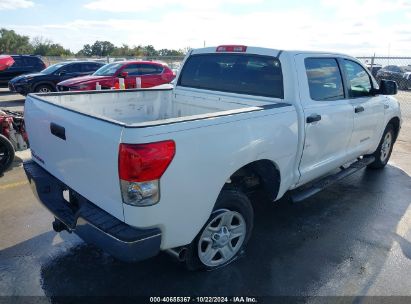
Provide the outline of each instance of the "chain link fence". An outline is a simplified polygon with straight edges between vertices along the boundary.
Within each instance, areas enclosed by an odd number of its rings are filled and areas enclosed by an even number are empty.
[[[356,57],[366,65],[376,79],[391,79],[396,81],[399,87],[399,90],[396,98],[400,101],[403,117],[411,122],[411,89],[411,63],[411,57],[381,57],[372,56],[368,57]],[[95,61],[105,63],[109,63],[128,60],[144,60],[161,62],[166,64],[175,71],[178,70],[185,56],[157,56],[135,57],[106,57],[43,57],[44,62],[49,65],[64,61]]]
[[[129,60],[137,60],[152,61],[161,62],[167,64],[170,68],[174,70],[178,70],[185,56],[157,56],[135,57],[108,57],[110,56],[104,57],[60,57],[47,56],[41,58],[48,66],[54,64],[61,62],[72,61],[91,61],[105,63],[110,63]]]
[[[377,80],[384,79],[395,80],[397,83],[399,88],[398,93],[395,97],[399,100],[404,121],[411,122],[411,57],[371,57],[356,57],[365,64]]]

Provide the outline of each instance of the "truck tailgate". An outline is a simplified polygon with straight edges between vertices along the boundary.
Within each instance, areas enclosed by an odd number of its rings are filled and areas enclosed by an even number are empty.
[[[77,113],[43,101],[33,96],[28,96],[25,105],[25,121],[33,158],[43,168],[73,190],[86,197],[93,203],[119,219],[124,220],[118,173],[118,152],[121,135],[122,127],[99,119]]]

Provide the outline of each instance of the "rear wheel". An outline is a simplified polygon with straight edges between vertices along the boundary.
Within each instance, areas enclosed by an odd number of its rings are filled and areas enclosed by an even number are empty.
[[[247,196],[240,191],[236,190],[223,190],[219,196],[213,211],[208,221],[188,248],[186,256],[186,265],[189,270],[204,269],[213,269],[224,266],[235,260],[243,250],[250,237],[253,225],[253,209]]]
[[[37,93],[48,93],[56,91],[51,87],[53,86],[47,85],[40,85],[36,87],[34,91]]]
[[[380,143],[377,149],[372,155],[376,159],[372,163],[368,165],[369,168],[378,169],[384,168],[386,164],[387,164],[392,152],[393,146],[395,139],[395,135],[393,126],[389,123],[386,128],[380,141]]]
[[[11,142],[4,136],[0,134],[0,174],[1,174],[10,167],[14,159],[14,156],[15,152]]]

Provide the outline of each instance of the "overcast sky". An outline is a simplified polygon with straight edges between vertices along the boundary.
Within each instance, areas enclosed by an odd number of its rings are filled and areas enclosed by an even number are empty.
[[[307,1],[285,0],[133,0],[6,0],[0,0],[0,27],[13,29],[20,34],[49,38],[76,52],[86,43],[92,43],[96,40],[108,40],[116,44],[143,45],[152,44],[156,49],[169,48],[202,47],[205,40],[206,46],[215,46],[221,44],[240,44],[285,49],[306,49],[338,51],[358,56],[375,54],[380,56],[391,55],[411,56],[411,0],[313,0]]]

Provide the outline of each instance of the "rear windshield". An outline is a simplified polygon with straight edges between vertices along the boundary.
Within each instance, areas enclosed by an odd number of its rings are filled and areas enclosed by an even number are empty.
[[[283,98],[283,80],[280,62],[277,58],[269,56],[265,56],[245,54],[220,54],[210,54],[192,55],[185,63],[178,82],[179,86],[227,92],[252,95],[277,98]]]
[[[52,65],[41,71],[44,74],[51,74],[58,70],[60,68],[66,65],[68,63],[58,63],[53,65]]]
[[[118,69],[124,65],[124,63],[110,63],[112,64],[107,64],[98,69],[93,75],[96,76],[112,76],[116,73]]]

